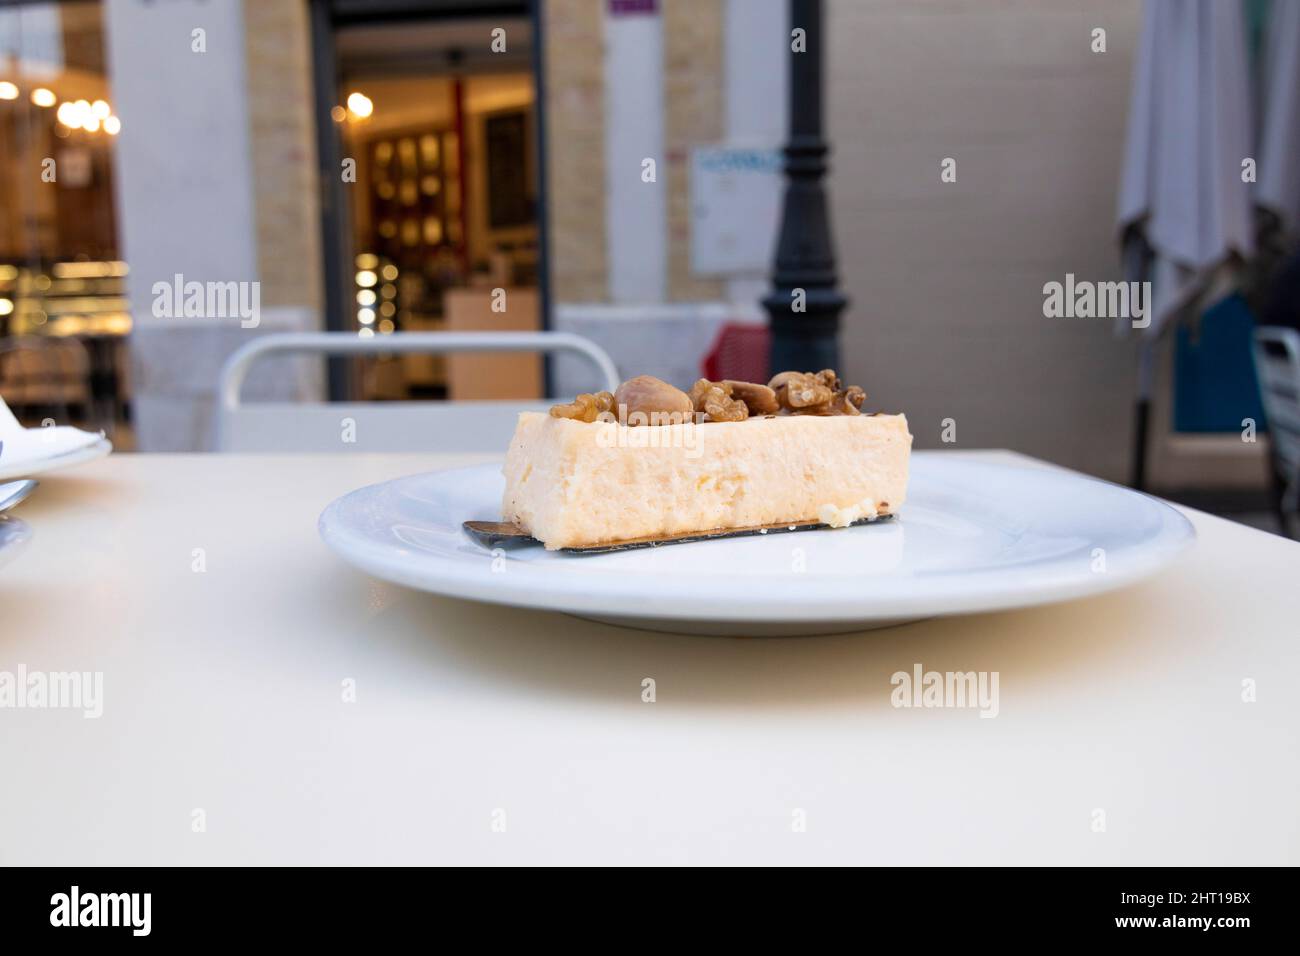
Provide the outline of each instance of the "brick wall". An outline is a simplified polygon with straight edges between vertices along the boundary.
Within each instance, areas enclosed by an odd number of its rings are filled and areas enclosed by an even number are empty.
[[[556,302],[598,302],[607,298],[605,215],[603,3],[596,0],[551,0],[543,5],[546,82],[547,157],[551,274]]]
[[[724,298],[724,283],[717,278],[697,277],[691,273],[691,236],[690,161],[693,147],[715,144],[724,140],[723,32],[725,9],[723,0],[663,0],[662,13],[664,24],[665,142],[667,164],[668,214],[668,284],[670,301],[704,301]]]
[[[258,269],[263,306],[321,309],[323,286],[320,239],[320,207],[317,180],[310,32],[307,5],[301,0],[245,0],[244,8],[249,116],[252,156]]]

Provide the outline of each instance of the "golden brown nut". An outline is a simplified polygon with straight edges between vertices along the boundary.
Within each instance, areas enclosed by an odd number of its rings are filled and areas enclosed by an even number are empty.
[[[721,389],[714,389],[709,394],[705,402],[704,410],[708,415],[709,421],[720,422],[726,421],[733,422],[746,420],[749,416],[749,409],[742,400],[726,396]]]
[[[611,411],[613,403],[613,395],[605,390],[594,395],[589,393],[579,394],[572,403],[553,405],[549,412],[552,417],[572,419],[588,423],[595,422],[601,413]]]
[[[695,411],[707,414],[709,421],[742,421],[748,418],[749,410],[744,401],[733,397],[731,382],[712,382],[704,378],[697,380],[692,389],[690,395]]]
[[[835,370],[831,369],[823,369],[814,376],[819,382],[835,392],[842,389],[842,384]]]
[[[646,423],[654,423],[656,416],[672,415],[680,416],[681,420],[688,420],[694,409],[694,404],[687,394],[666,382],[652,376],[641,375],[622,383],[614,394],[613,403],[626,418],[628,425],[640,424],[643,415]],[[637,421],[631,417],[637,413]]]
[[[689,393],[693,408],[696,412],[703,412],[705,399],[711,390],[722,387],[722,383],[716,383],[704,378],[700,378],[693,385]],[[729,397],[731,392],[727,388],[724,393]]]
[[[763,415],[774,414],[780,410],[780,404],[773,389],[765,385],[734,380],[724,380],[723,384],[729,387],[731,396],[744,402],[750,415]]]
[[[794,371],[787,371],[775,374],[768,383],[768,387],[776,391],[778,391],[794,378],[802,376],[806,374]]]
[[[783,372],[774,377],[767,385],[773,390],[782,408],[797,412],[830,403],[835,391],[816,374],[793,372]]]
[[[837,392],[832,404],[841,414],[858,415],[866,397],[864,390],[858,386],[851,386]]]
[[[824,369],[817,373],[782,372],[772,378],[768,385],[774,392],[783,414],[818,415],[859,415],[866,396],[859,386],[845,386],[834,369]]]

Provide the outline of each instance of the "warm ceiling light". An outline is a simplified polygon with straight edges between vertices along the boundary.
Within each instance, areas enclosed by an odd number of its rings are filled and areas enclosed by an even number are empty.
[[[111,109],[108,103],[103,100],[95,100],[91,106],[91,110],[94,116],[101,121],[106,118],[111,114]]]
[[[120,131],[121,123],[118,117],[111,115],[104,119],[103,124],[104,130],[111,135],[116,135]]]
[[[11,100],[16,99],[19,93],[17,86],[11,82],[7,81],[0,81],[0,99],[7,100]]]
[[[39,87],[32,90],[30,97],[33,104],[37,106],[46,108],[54,106],[56,102],[56,96],[52,91],[46,88]]]
[[[346,108],[340,105],[335,105],[331,110],[331,117],[336,122],[341,123],[347,118],[347,112]]]
[[[0,315],[10,315],[14,310],[14,303],[9,298],[0,298]]]
[[[370,116],[373,112],[373,102],[363,94],[359,92],[352,92],[347,99],[347,108],[356,118],[364,119]]]
[[[71,128],[88,128],[88,122],[93,119],[90,103],[82,99],[61,104],[56,114],[60,122]],[[97,129],[98,123],[96,119],[95,124]]]
[[[83,128],[89,132],[97,132],[100,128],[100,120],[92,114],[88,116],[83,117]]]

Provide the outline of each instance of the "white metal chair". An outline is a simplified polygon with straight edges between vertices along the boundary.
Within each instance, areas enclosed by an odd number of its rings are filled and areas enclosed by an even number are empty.
[[[561,332],[453,332],[399,333],[363,338],[348,332],[270,334],[257,337],[231,354],[221,370],[218,395],[217,450],[224,452],[410,452],[414,451],[503,452],[513,432],[520,410],[547,410],[551,402],[487,401],[462,402],[276,403],[241,404],[240,391],[251,366],[260,358],[278,353],[315,353],[321,355],[369,355],[403,353],[504,352],[570,352],[584,356],[598,370],[607,390],[614,391],[621,381],[609,355],[584,337]]]
[[[1297,498],[1300,494],[1300,331],[1288,327],[1264,326],[1256,329],[1254,339],[1255,364],[1270,435],[1276,511],[1284,534],[1288,533],[1286,513],[1297,509]]]

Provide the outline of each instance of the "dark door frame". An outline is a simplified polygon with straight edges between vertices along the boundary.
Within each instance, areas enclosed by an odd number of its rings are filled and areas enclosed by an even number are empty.
[[[351,262],[349,214],[341,174],[342,151],[338,132],[329,112],[336,104],[337,61],[336,29],[354,25],[375,25],[414,20],[460,19],[528,16],[531,23],[533,47],[534,117],[536,134],[533,138],[538,243],[538,294],[542,329],[552,328],[544,81],[542,0],[371,0],[310,0],[314,113],[320,190],[325,328],[330,331],[351,331]],[[328,360],[328,398],[333,401],[349,400],[352,392],[347,360],[333,357]],[[550,395],[550,362],[546,362],[546,393]]]

